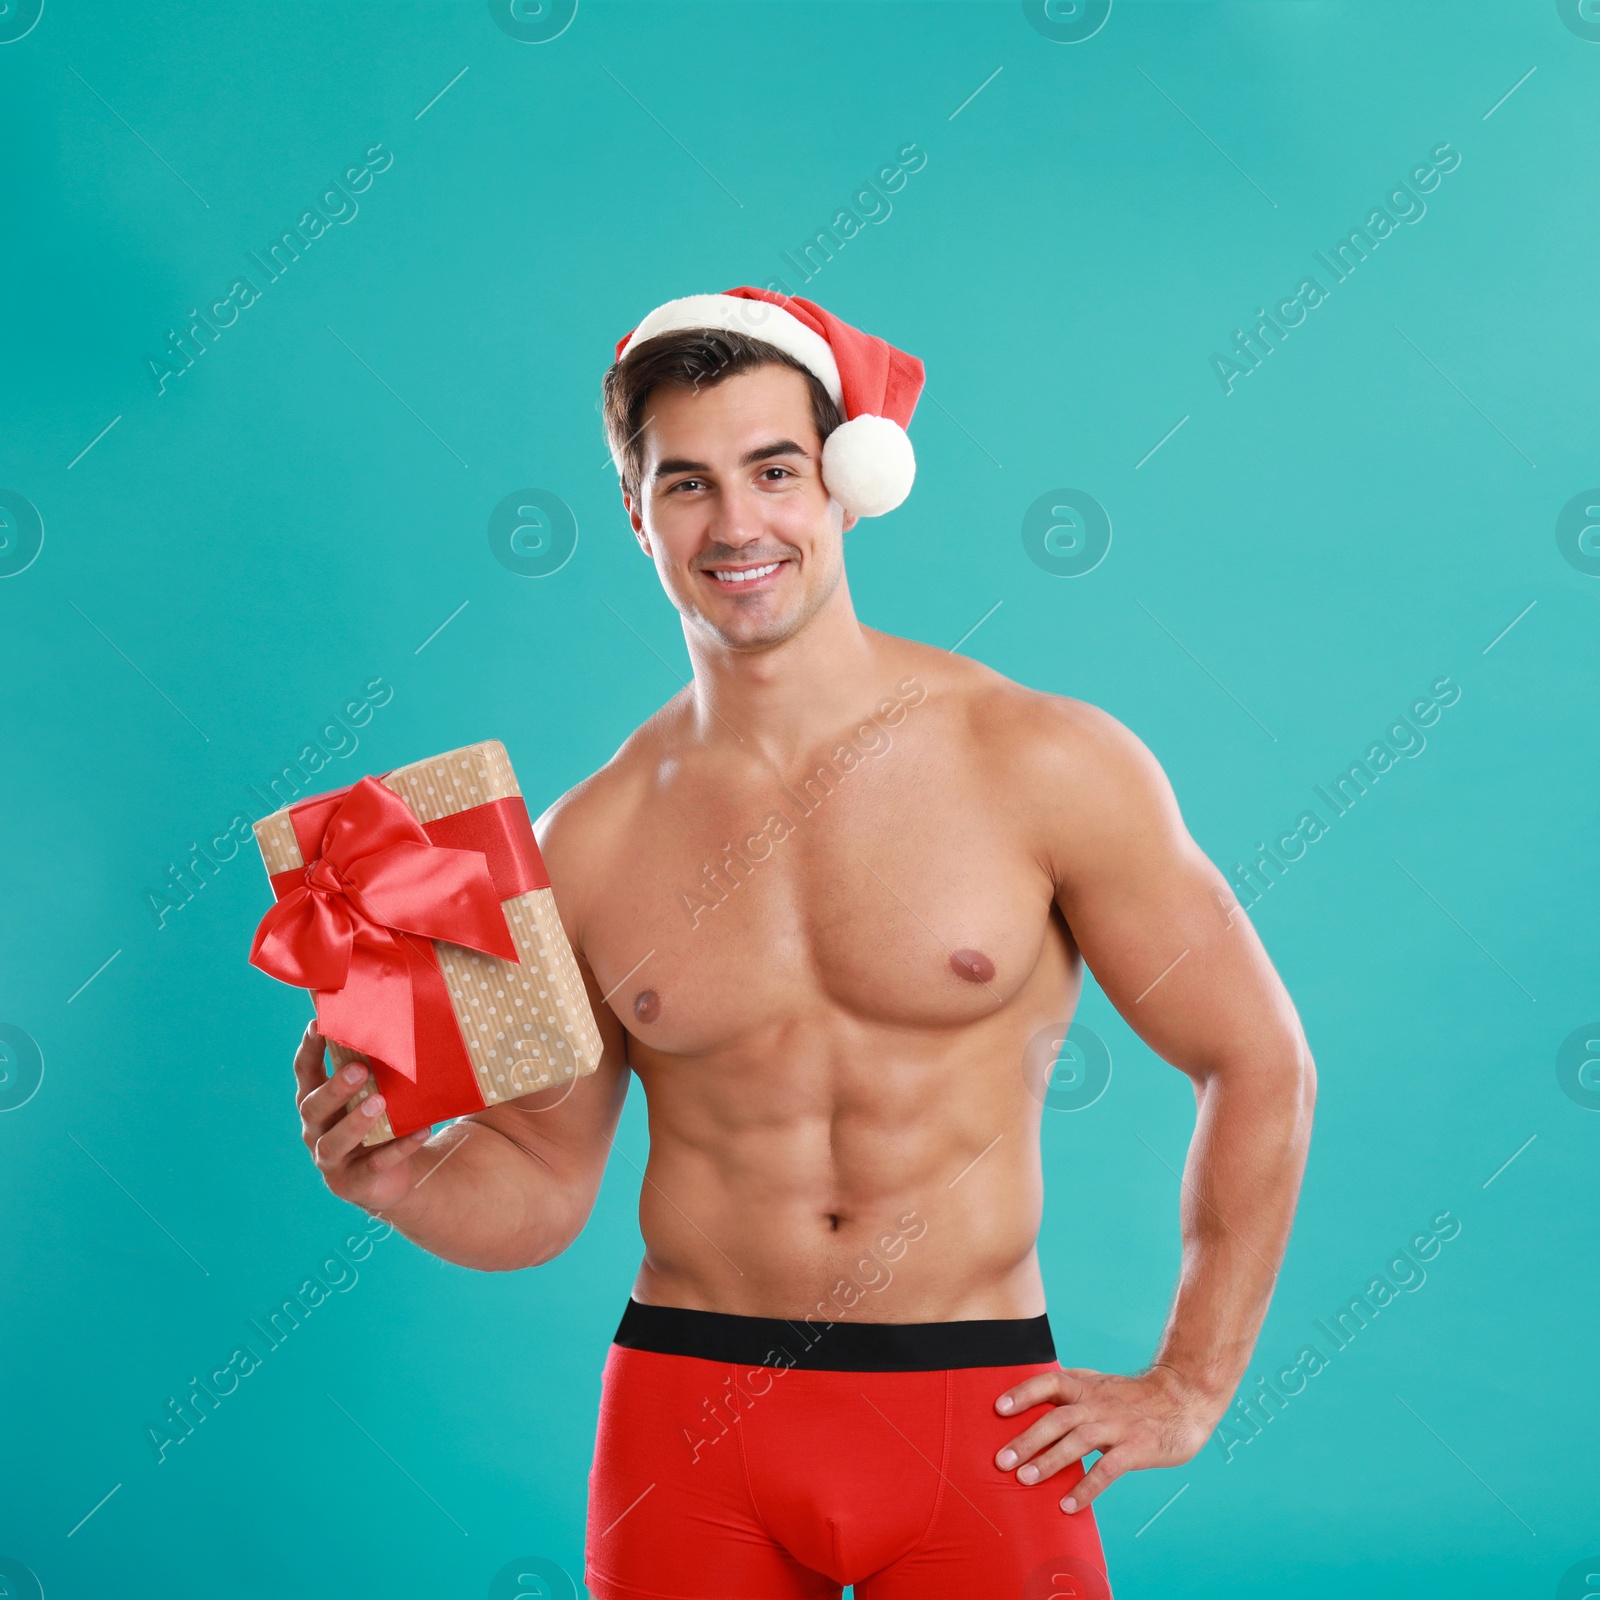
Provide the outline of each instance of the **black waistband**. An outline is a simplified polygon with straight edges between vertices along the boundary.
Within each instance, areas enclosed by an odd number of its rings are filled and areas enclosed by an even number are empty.
[[[630,1297],[613,1342],[626,1348],[758,1366],[845,1371],[927,1371],[1054,1362],[1057,1357],[1046,1314],[1031,1318],[908,1323],[796,1320],[755,1317],[641,1303]]]

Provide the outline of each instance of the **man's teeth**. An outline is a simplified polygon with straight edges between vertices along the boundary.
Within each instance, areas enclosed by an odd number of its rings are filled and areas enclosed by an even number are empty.
[[[738,571],[712,569],[712,574],[719,582],[730,585],[752,581],[762,578],[776,571],[781,563],[776,562],[762,566]]]

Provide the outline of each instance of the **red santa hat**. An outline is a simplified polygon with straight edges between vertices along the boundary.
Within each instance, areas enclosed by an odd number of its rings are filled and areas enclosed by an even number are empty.
[[[669,301],[652,311],[616,345],[619,361],[638,343],[669,332],[707,328],[740,333],[773,345],[815,375],[847,418],[824,443],[821,474],[831,496],[856,516],[878,516],[898,507],[910,493],[915,473],[915,457],[906,432],[924,382],[923,362],[853,327],[809,300],[747,286],[716,294],[693,295]]]

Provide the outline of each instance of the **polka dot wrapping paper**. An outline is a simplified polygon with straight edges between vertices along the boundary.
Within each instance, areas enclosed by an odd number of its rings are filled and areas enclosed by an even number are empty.
[[[602,1046],[581,976],[548,886],[507,897],[500,903],[519,961],[513,962],[444,940],[431,940],[476,1083],[477,1101],[459,1106],[455,1116],[549,1089],[596,1070]],[[398,768],[378,780],[402,799],[423,826],[502,801],[521,803],[521,793],[503,744],[485,741]],[[307,864],[292,813],[327,802],[328,796],[314,796],[265,817],[254,826],[269,877],[299,871]],[[329,1039],[328,1053],[335,1072],[353,1060],[369,1066],[367,1081],[349,1099],[351,1108],[380,1088],[367,1056]],[[386,1107],[362,1143],[375,1146],[396,1137]],[[545,877],[530,831],[525,846]],[[428,1061],[419,1055],[418,1074],[428,1071]]]

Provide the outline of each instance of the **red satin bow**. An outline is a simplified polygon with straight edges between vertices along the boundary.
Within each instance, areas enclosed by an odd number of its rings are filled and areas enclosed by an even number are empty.
[[[441,983],[431,947],[417,945],[411,936],[449,941],[515,962],[519,960],[484,854],[433,844],[404,800],[370,775],[354,785],[329,819],[318,855],[306,865],[304,882],[275,903],[262,919],[248,959],[259,968],[284,982],[315,991],[319,1032],[390,1066],[413,1083],[417,1081],[415,1012],[419,991]]]

